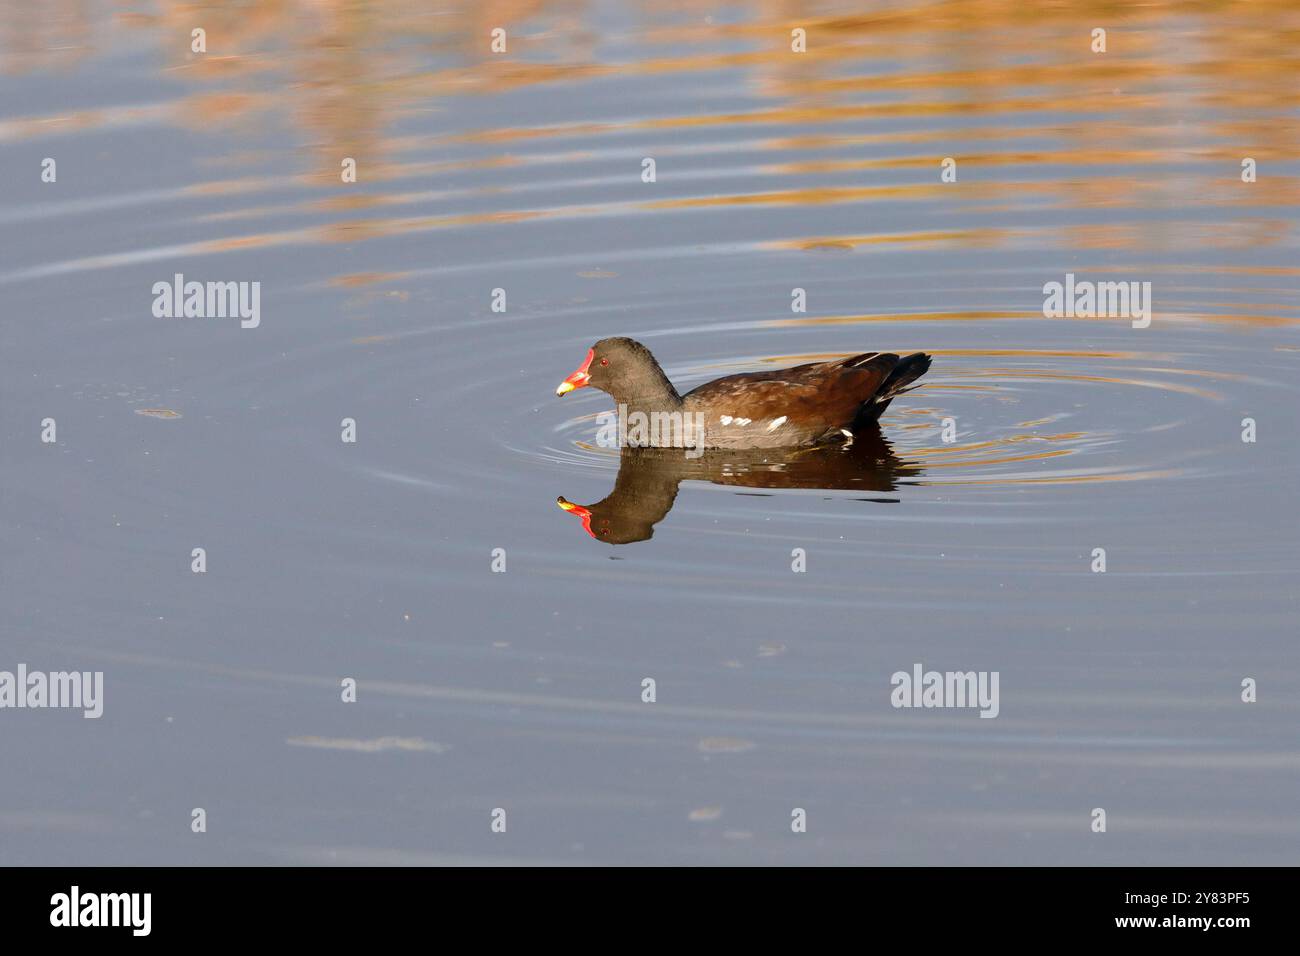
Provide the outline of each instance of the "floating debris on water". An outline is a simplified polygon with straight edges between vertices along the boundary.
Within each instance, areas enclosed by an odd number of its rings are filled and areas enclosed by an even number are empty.
[[[752,741],[729,737],[707,737],[699,740],[698,749],[704,753],[740,753],[749,751],[755,748],[756,744]]]
[[[428,752],[440,754],[450,749],[447,745],[416,738],[386,736],[372,739],[330,738],[315,736],[296,736],[286,740],[289,745],[359,752],[377,752],[393,750]]]

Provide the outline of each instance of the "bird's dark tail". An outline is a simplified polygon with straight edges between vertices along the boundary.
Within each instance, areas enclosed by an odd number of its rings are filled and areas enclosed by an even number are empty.
[[[895,397],[914,388],[913,383],[929,370],[932,360],[927,353],[915,353],[901,359],[886,378],[871,400],[863,405],[854,423],[854,429],[866,423],[877,421]]]

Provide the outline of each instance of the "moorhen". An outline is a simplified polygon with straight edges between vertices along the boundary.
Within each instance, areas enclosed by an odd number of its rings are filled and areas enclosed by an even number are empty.
[[[629,338],[616,337],[599,340],[589,350],[581,366],[556,389],[558,397],[588,385],[611,394],[623,413],[680,413],[703,427],[703,441],[691,440],[703,448],[760,449],[851,442],[858,429],[877,421],[890,402],[930,368],[931,356],[920,352],[902,358],[892,353],[865,353],[827,362],[810,363],[782,370],[738,374],[719,378],[680,396],[647,347]]]
[[[622,448],[614,489],[601,501],[583,506],[558,497],[558,507],[582,520],[582,527],[592,538],[616,546],[650,539],[654,528],[672,509],[681,481],[692,480],[752,489],[840,489],[864,493],[893,491],[897,486],[918,481],[923,473],[919,464],[898,459],[877,427],[862,429],[850,447],[825,445],[814,448],[779,450],[710,450],[698,459],[686,458],[674,450],[659,448]],[[859,501],[896,503],[897,498],[861,497]]]

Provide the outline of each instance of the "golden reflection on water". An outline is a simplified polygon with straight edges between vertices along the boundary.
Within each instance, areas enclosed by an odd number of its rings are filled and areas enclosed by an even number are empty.
[[[747,112],[684,115],[558,128],[480,130],[478,138],[562,135],[591,139],[613,129],[782,123],[800,128],[870,116],[1052,111],[1070,115],[1064,138],[1072,150],[982,153],[963,158],[971,163],[1165,163],[1189,157],[1235,163],[1243,147],[1262,160],[1296,155],[1299,95],[1296,42],[1300,11],[1291,0],[1124,5],[1102,2],[1042,3],[1028,17],[1022,4],[996,0],[953,0],[838,12],[819,2],[751,2],[738,23],[708,22],[714,3],[635,4],[641,56],[602,63],[592,6],[586,3],[443,0],[435,5],[397,0],[310,0],[235,5],[161,1],[152,15],[123,4],[106,17],[79,3],[55,2],[11,10],[0,23],[0,52],[7,72],[65,68],[108,47],[147,36],[158,43],[166,68],[197,88],[174,108],[173,121],[204,125],[249,121],[264,113],[285,111],[319,157],[322,173],[335,174],[334,158],[352,148],[372,156],[403,145],[390,131],[405,111],[438,109],[438,97],[484,94],[522,86],[574,82],[611,73],[655,75],[739,69],[768,97],[784,104]],[[1233,118],[1159,126],[1161,116],[1193,113],[1197,106],[1233,109]],[[1089,31],[1100,23],[1110,30],[1108,52],[1098,56],[1089,49]],[[787,47],[792,25],[808,30],[809,52],[794,58]],[[499,25],[510,31],[508,55],[489,53],[489,31]],[[209,36],[207,55],[190,54],[190,31],[201,24]],[[738,41],[751,49],[720,53],[720,45]],[[928,66],[898,71],[896,61]]]
[[[1032,17],[1010,0],[943,0],[860,9],[788,0],[744,3],[736,22],[719,22],[711,2],[629,3],[633,25],[614,45],[595,27],[597,6],[583,2],[308,0],[241,5],[163,2],[151,13],[60,2],[10,9],[0,22],[0,60],[6,73],[64,69],[111,49],[138,46],[174,84],[158,88],[161,101],[111,105],[0,121],[0,140],[44,138],[96,128],[158,125],[239,131],[286,125],[296,167],[276,176],[236,174],[259,157],[232,153],[219,162],[237,175],[182,187],[180,193],[250,197],[337,184],[340,156],[364,161],[367,192],[345,197],[317,193],[207,212],[203,222],[277,219],[276,228],[189,245],[185,252],[216,252],[287,244],[346,243],[433,230],[509,225],[536,219],[689,214],[696,211],[788,206],[802,208],[899,202],[960,208],[995,220],[991,225],[760,240],[759,248],[850,252],[891,245],[1077,249],[1178,254],[1203,249],[1256,249],[1292,243],[1300,178],[1276,170],[1300,148],[1300,7],[1290,0],[1187,3],[1052,2],[1035,5]],[[658,78],[723,73],[758,96],[747,109],[709,110],[697,98],[664,97],[665,116],[640,108],[626,117],[510,125],[459,125],[436,134],[402,132],[403,120],[507,90],[588,83],[605,76]],[[677,133],[714,131],[713,141],[689,147],[734,156],[736,176],[687,178],[673,194],[645,202],[591,191],[591,201],[557,206],[531,180],[602,149],[615,152],[630,132],[656,136],[665,157],[679,149]],[[1182,318],[1263,326],[1295,325],[1293,306],[1188,303]],[[1058,216],[1045,223],[997,224],[999,215],[1122,208],[1126,218],[1099,223]],[[513,183],[439,190],[452,173],[518,166]],[[495,208],[453,214],[401,215],[399,210],[449,199],[487,201]],[[908,314],[906,320],[975,321],[1034,316],[987,312]],[[962,146],[960,188],[938,182],[937,160]],[[457,144],[476,144],[490,155],[432,160],[427,154]],[[864,315],[786,320],[822,324],[889,321],[896,317]],[[507,55],[491,54],[488,33],[498,25],[510,31]],[[1257,183],[1241,183],[1238,163],[1247,154],[1261,165]],[[1090,30],[1100,24],[1109,29],[1106,54],[1090,51]],[[1203,210],[1200,220],[1165,222],[1151,212]],[[808,53],[789,53],[792,26],[808,30]],[[867,156],[815,156],[818,150],[879,146]],[[190,53],[190,30],[207,30],[208,53]],[[283,220],[325,214],[333,221],[286,229]],[[845,183],[853,175],[887,174],[898,181]],[[1263,265],[1258,275],[1298,273]],[[876,119],[900,128],[862,129]],[[760,190],[740,184],[762,176]]]
[[[1042,312],[1029,310],[962,310],[958,311],[889,313],[830,316],[804,316],[768,321],[762,324],[772,327],[816,325],[851,325],[877,323],[925,321],[946,322],[972,322],[1043,319]],[[1299,317],[1255,312],[1215,312],[1186,310],[1160,316],[1162,321],[1193,320],[1203,322],[1278,327],[1300,324]],[[1130,321],[1104,316],[1077,316],[1051,320],[1065,322],[1094,322],[1113,323]],[[1293,308],[1285,305],[1278,307],[1288,311]]]

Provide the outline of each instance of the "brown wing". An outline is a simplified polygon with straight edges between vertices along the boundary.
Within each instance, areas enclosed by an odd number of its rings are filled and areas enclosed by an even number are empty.
[[[682,398],[687,411],[704,411],[707,415],[706,425],[711,439],[724,444],[795,444],[817,440],[827,433],[851,426],[863,404],[872,399],[898,363],[898,356],[890,353],[868,353],[830,362],[811,363],[784,370],[733,375],[704,384]]]

